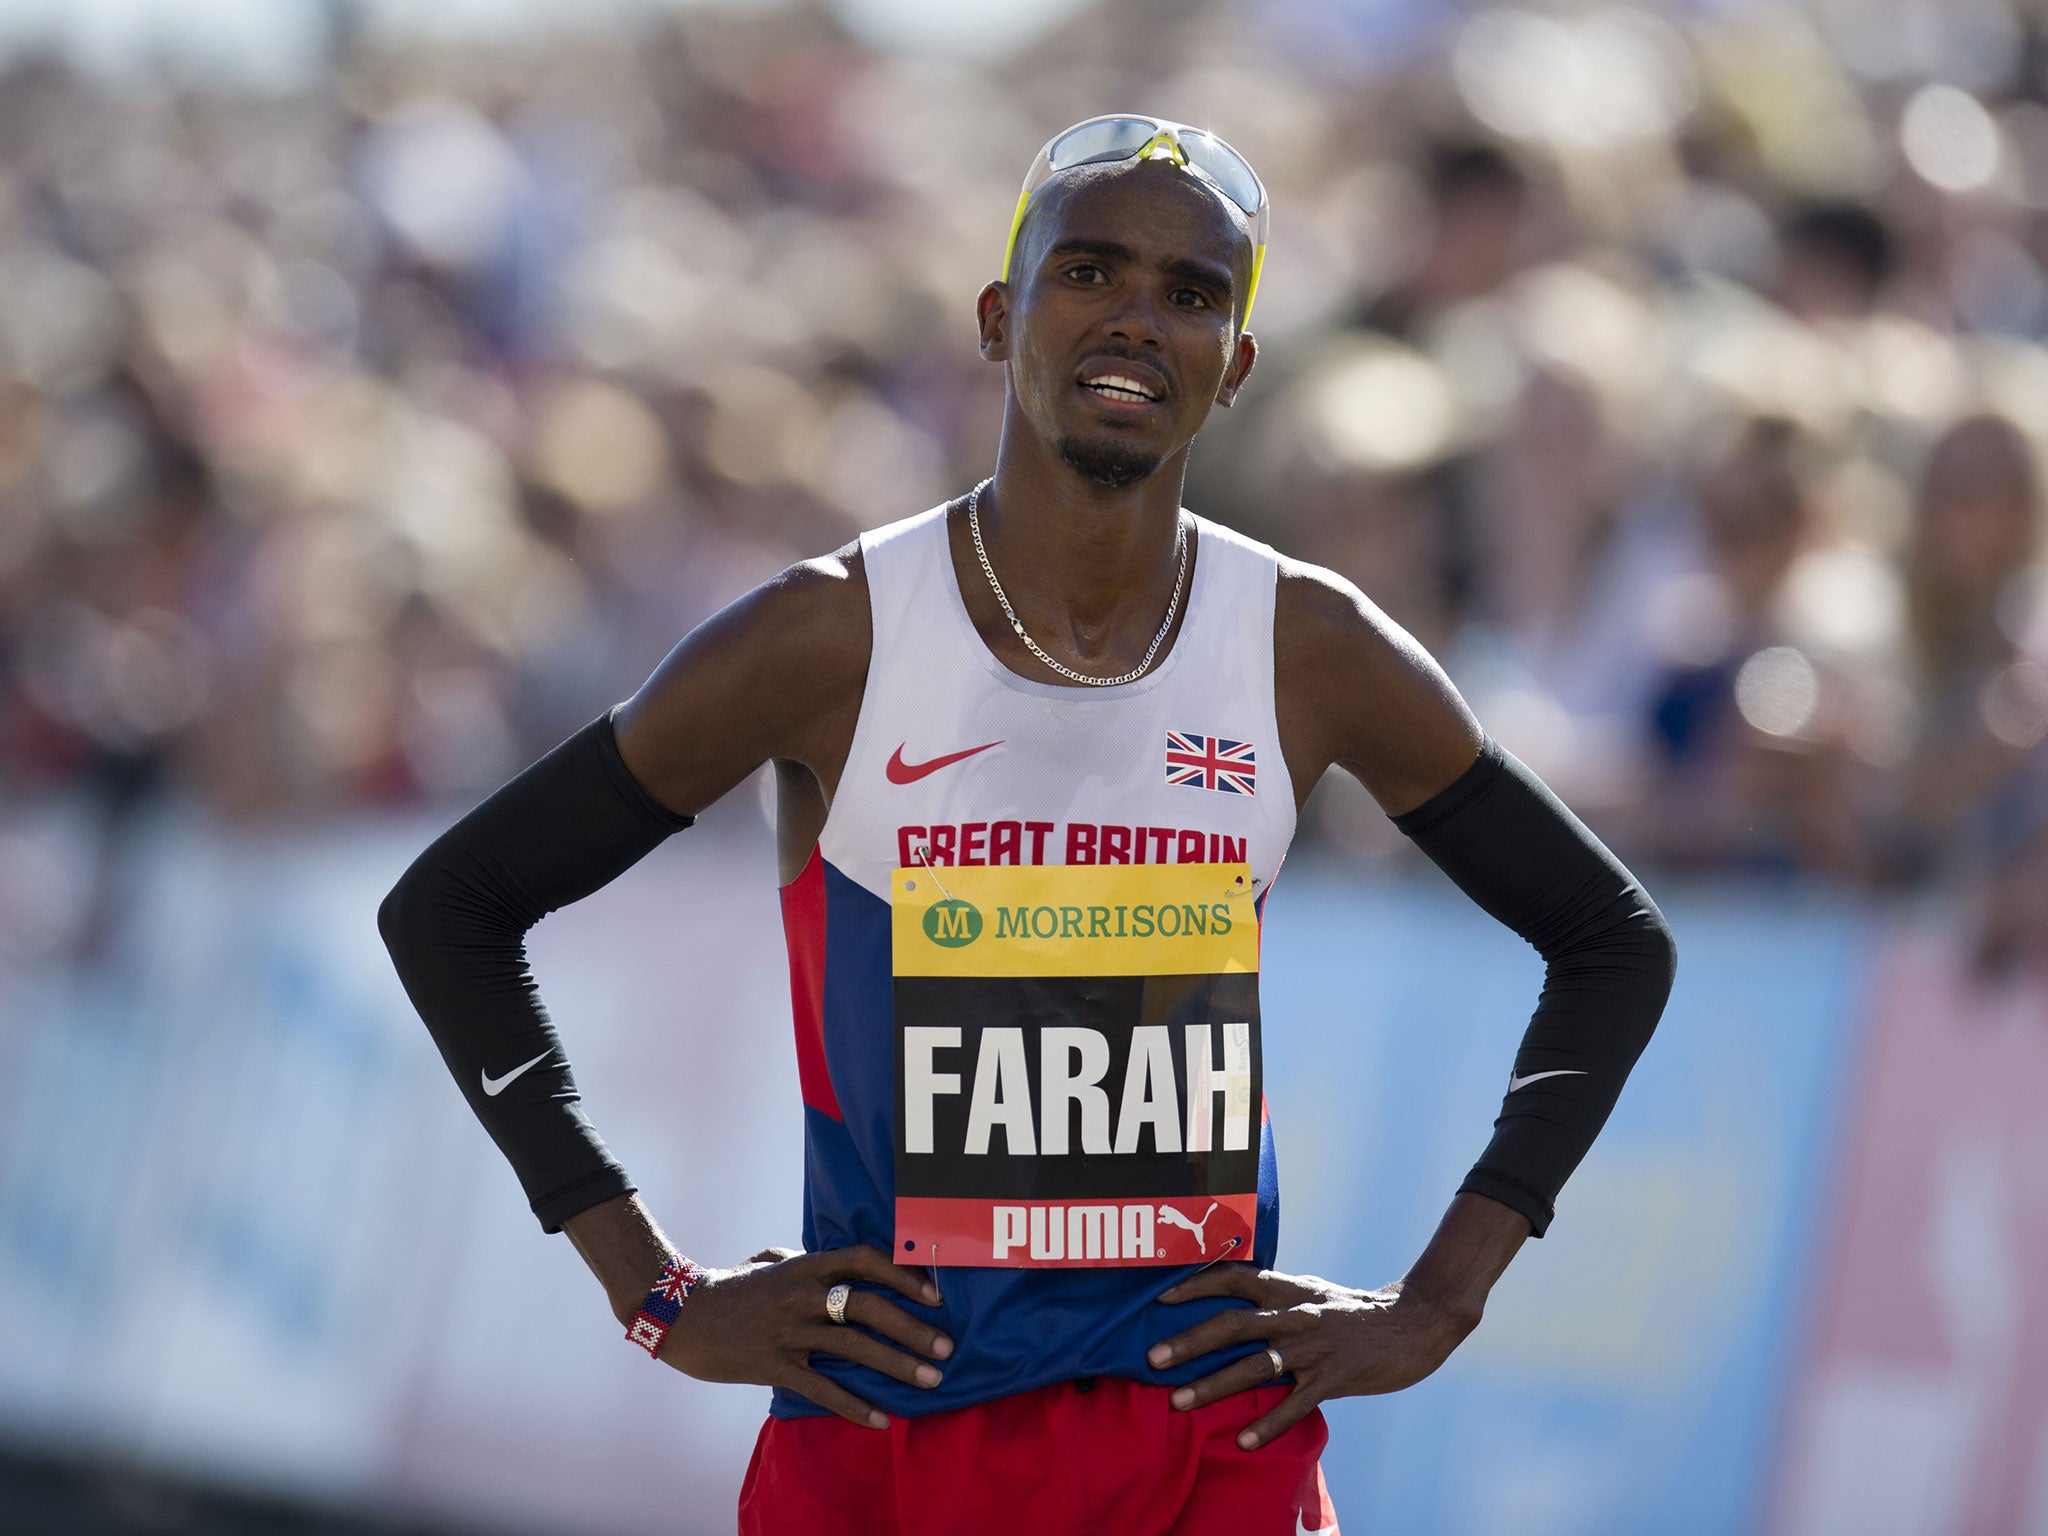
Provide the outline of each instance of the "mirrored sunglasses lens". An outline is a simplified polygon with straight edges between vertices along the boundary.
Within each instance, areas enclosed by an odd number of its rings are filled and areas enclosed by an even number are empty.
[[[1183,135],[1182,142],[1190,162],[1213,180],[1236,205],[1249,215],[1257,212],[1261,199],[1258,181],[1248,164],[1229,146],[1209,135]]]
[[[1133,154],[1158,131],[1148,120],[1134,118],[1117,118],[1080,125],[1070,130],[1054,141],[1050,151],[1050,168],[1055,171],[1097,161],[1124,157]]]

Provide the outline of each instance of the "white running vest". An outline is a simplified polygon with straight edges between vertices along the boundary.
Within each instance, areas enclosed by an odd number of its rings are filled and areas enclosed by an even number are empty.
[[[1115,687],[1064,685],[1018,676],[994,656],[971,622],[955,575],[943,505],[861,536],[873,621],[872,654],[856,731],[819,843],[825,861],[886,902],[893,868],[917,864],[1248,863],[1260,897],[1276,876],[1296,826],[1294,793],[1278,740],[1274,686],[1274,619],[1278,558],[1270,548],[1199,516],[1193,575],[1181,629],[1170,651],[1143,678]]]

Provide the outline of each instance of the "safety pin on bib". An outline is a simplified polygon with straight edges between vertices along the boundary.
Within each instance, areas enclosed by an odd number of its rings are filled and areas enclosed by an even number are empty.
[[[939,878],[930,858],[930,846],[928,842],[920,841],[913,845],[912,852],[918,863],[930,876],[934,884],[940,891],[943,898],[948,901],[953,901],[950,892]]]
[[[1180,1283],[1191,1280],[1215,1264],[1224,1261],[1243,1241],[1242,1236],[1234,1235],[1224,1245],[1222,1252],[1200,1265]]]

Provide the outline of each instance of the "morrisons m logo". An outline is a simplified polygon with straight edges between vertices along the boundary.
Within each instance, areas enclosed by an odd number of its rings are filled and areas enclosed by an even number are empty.
[[[977,940],[983,931],[984,921],[979,910],[971,904],[955,897],[932,904],[926,911],[922,921],[924,932],[933,943],[948,948],[963,947]]]

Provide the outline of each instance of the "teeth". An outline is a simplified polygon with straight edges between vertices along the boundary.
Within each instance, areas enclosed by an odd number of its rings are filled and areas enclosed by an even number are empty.
[[[1151,401],[1156,397],[1136,380],[1123,375],[1104,375],[1084,380],[1085,387],[1115,398],[1143,401]]]

